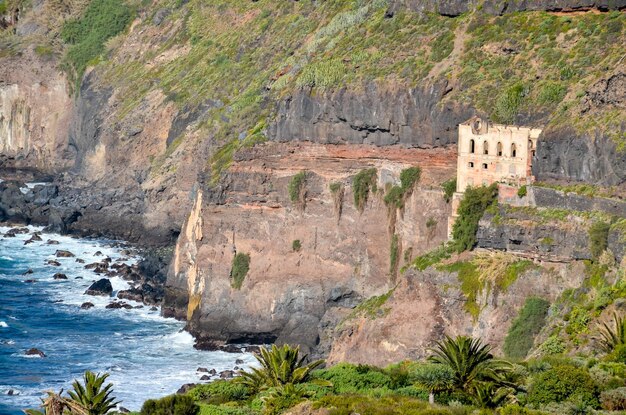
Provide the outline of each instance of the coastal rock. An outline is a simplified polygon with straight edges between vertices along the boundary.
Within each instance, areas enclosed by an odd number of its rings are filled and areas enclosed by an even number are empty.
[[[217,375],[217,373],[216,369],[211,369],[208,371],[209,375],[213,376]]]
[[[220,372],[219,377],[222,379],[231,379],[235,376],[235,372],[231,370],[227,370]]]
[[[47,260],[46,263],[47,265],[54,266],[61,266],[61,263],[55,260]]]
[[[46,354],[42,351],[36,348],[32,348],[25,351],[25,355],[29,356],[33,356],[46,357]]]
[[[23,281],[25,282],[23,283],[34,283],[38,281],[35,279],[28,279]]]
[[[130,305],[124,302],[119,301],[115,301],[107,305],[105,308],[110,309],[131,309],[134,308]]]
[[[50,245],[59,245],[60,243],[59,241],[50,239],[50,240],[47,241],[47,244]]]
[[[208,375],[204,375],[200,377],[201,382],[202,381],[206,381],[211,379],[212,378]]]
[[[197,367],[197,372],[203,372],[207,373],[210,371],[206,368],[200,367],[198,369]]]
[[[93,283],[84,293],[88,295],[99,296],[111,296],[113,291],[111,283],[108,279],[104,278]]]
[[[236,359],[235,364],[240,365],[240,364],[244,364],[244,361],[241,359]]]
[[[80,258],[78,258],[74,261],[81,264],[84,264],[85,262],[86,261]]]
[[[31,269],[33,268],[29,268],[28,270],[23,273],[21,274],[23,275],[27,275],[32,274],[35,272]]]
[[[42,239],[40,235],[36,233],[31,236],[31,238],[25,241],[24,244],[25,245],[36,242],[38,242],[42,241]]]
[[[67,275],[66,275],[62,273],[57,273],[53,275],[53,279],[58,280],[66,280],[68,279]]]
[[[90,302],[85,302],[79,307],[82,309],[89,309],[94,307],[94,304]]]
[[[183,385],[177,390],[176,394],[185,394],[199,384],[196,383],[188,383]]]
[[[142,302],[143,298],[141,291],[135,288],[132,288],[128,290],[121,290],[117,293],[117,297],[120,299],[124,299],[138,302]]]
[[[75,257],[75,256],[72,252],[65,250],[58,250],[55,252],[55,256],[59,258],[64,258]]]

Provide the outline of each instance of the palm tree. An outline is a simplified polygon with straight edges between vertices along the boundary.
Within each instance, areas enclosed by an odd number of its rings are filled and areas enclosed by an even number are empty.
[[[600,334],[601,338],[599,339],[600,347],[605,353],[610,353],[614,350],[616,346],[626,344],[626,320],[622,317],[618,316],[614,311],[613,318],[613,327],[611,327],[606,323],[603,324],[600,330]]]
[[[83,380],[84,386],[77,380],[72,383],[73,391],[69,391],[68,393],[72,401],[81,406],[85,411],[85,415],[103,415],[107,413],[120,402],[115,400],[111,395],[113,385],[110,383],[103,387],[104,382],[108,378],[109,374],[96,374],[90,371],[84,372]]]
[[[30,415],[62,415],[68,412],[75,415],[88,415],[87,411],[80,405],[70,399],[62,396],[63,390],[58,393],[51,391],[47,391],[47,398],[41,398],[43,411],[31,409],[24,410],[25,414]]]
[[[432,355],[428,358],[431,362],[446,365],[453,371],[453,379],[452,383],[455,388],[466,392],[470,392],[475,382],[480,381],[491,381],[497,384],[502,384],[506,383],[502,377],[503,373],[511,369],[511,364],[502,360],[495,359],[491,352],[491,346],[482,344],[481,339],[475,339],[465,336],[458,336],[454,339],[446,335],[444,340],[437,343]]]
[[[425,364],[418,367],[413,374],[413,376],[419,385],[425,388],[429,391],[429,403],[434,405],[435,394],[441,392],[451,389],[453,385],[454,372],[452,370],[449,366],[440,364]]]
[[[503,406],[507,403],[510,403],[513,399],[513,393],[516,391],[512,388],[504,386],[499,386],[491,382],[477,382],[474,386],[472,392],[472,400],[475,406],[482,408],[494,409]]]
[[[270,387],[276,387],[288,384],[296,384],[308,381],[313,370],[323,364],[324,360],[319,360],[306,365],[304,362],[307,356],[299,357],[299,346],[294,348],[288,345],[280,347],[273,345],[270,350],[261,347],[259,354],[255,356],[260,365],[260,368],[251,368],[250,372],[244,371],[239,371],[240,376],[238,380],[255,391]]]

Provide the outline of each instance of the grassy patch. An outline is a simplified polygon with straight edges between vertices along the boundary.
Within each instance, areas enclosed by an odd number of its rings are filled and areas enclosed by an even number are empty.
[[[526,299],[525,303],[516,319],[513,322],[505,339],[503,350],[506,356],[513,359],[524,359],[533,346],[535,338],[544,325],[547,313],[550,306],[549,302],[541,298],[535,297],[531,297]]]
[[[68,74],[69,79],[78,85],[88,64],[96,59],[104,53],[106,41],[124,30],[132,20],[134,11],[122,0],[92,0],[82,16],[78,19],[68,20],[64,25],[61,32],[61,36],[64,42],[70,45],[62,65]]]
[[[249,270],[250,262],[250,255],[245,253],[237,253],[233,258],[231,271],[230,275],[231,279],[231,286],[236,289],[240,289],[247,274]]]
[[[443,260],[449,258],[455,251],[454,246],[450,244],[445,244],[423,255],[419,256],[413,260],[410,266],[420,271],[422,271],[431,266],[437,264]]]
[[[298,252],[301,250],[302,246],[301,241],[299,240],[294,240],[292,243],[292,251],[294,252]]]
[[[289,197],[292,203],[301,206],[303,206],[306,193],[306,171],[301,171],[292,177],[289,183],[288,188]]]
[[[400,186],[392,186],[387,192],[384,199],[385,204],[390,207],[394,206],[399,209],[403,209],[405,200],[412,192],[417,183],[418,183],[421,176],[421,169],[418,167],[413,167],[402,170],[400,177]]]
[[[498,190],[496,183],[488,187],[468,187],[465,192],[461,201],[457,212],[458,216],[453,226],[453,238],[458,252],[465,250],[472,249],[476,243],[476,233],[478,229],[478,223],[487,208],[496,203]]]
[[[390,248],[390,265],[389,272],[393,279],[397,274],[399,265],[400,257],[400,245],[398,235],[394,234],[391,239]]]
[[[395,289],[393,289],[379,296],[375,296],[368,299],[359,304],[350,314],[347,318],[347,320],[359,317],[364,317],[372,319],[375,319],[379,317],[383,317],[391,310],[388,308],[383,308],[384,305],[391,296]]]
[[[454,193],[456,192],[457,182],[456,178],[453,178],[442,183],[441,186],[444,192],[444,198],[447,204],[451,202]]]

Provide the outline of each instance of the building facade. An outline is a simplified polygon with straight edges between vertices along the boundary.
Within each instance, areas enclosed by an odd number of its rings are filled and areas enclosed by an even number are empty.
[[[449,235],[452,235],[452,227],[457,216],[458,206],[465,190],[468,186],[475,187],[500,182],[515,186],[533,183],[534,179],[532,175],[532,162],[536,152],[537,140],[542,130],[537,128],[501,125],[491,123],[478,117],[474,117],[459,125],[457,168],[457,186],[452,202],[452,215],[449,220],[448,225]]]
[[[533,180],[532,173],[532,161],[536,151],[537,139],[541,131],[540,129],[525,127],[492,124],[478,117],[474,117],[459,126],[457,178],[457,192],[464,192],[468,186],[474,186],[489,185],[495,182],[504,182],[514,185],[523,185]]]

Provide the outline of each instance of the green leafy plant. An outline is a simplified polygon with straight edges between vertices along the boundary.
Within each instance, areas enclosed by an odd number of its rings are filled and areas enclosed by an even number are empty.
[[[439,364],[426,364],[417,366],[411,374],[418,384],[429,390],[429,403],[432,405],[435,401],[435,394],[449,390],[452,388],[454,379],[454,373],[449,365]]]
[[[355,206],[359,212],[363,211],[369,197],[370,191],[376,192],[377,188],[376,182],[377,176],[377,170],[373,167],[368,169],[362,170],[353,178],[352,185]]]
[[[299,240],[294,240],[292,243],[292,251],[297,252],[298,252],[301,250],[302,246],[301,241]]]
[[[175,394],[156,400],[149,400],[144,402],[139,415],[197,415],[200,409],[191,396],[185,395]]]
[[[513,124],[517,117],[519,111],[522,106],[527,93],[527,89],[523,84],[518,82],[501,92],[497,97],[492,115],[492,117],[495,121],[506,124]]]
[[[496,202],[498,192],[497,183],[490,186],[474,187],[468,187],[465,192],[460,204],[457,212],[458,216],[453,226],[453,237],[456,246],[456,250],[459,252],[473,248],[476,243],[476,233],[478,229],[478,224],[486,209]]]
[[[536,297],[532,297],[527,299],[518,316],[513,322],[504,343],[503,350],[507,357],[515,359],[523,359],[533,346],[535,337],[544,325],[546,316],[550,305],[549,301]]]
[[[306,194],[306,171],[302,171],[297,174],[293,176],[289,183],[288,190],[289,196],[292,203],[296,204],[301,207],[304,207],[304,205]]]
[[[237,253],[233,258],[230,276],[231,278],[231,286],[236,289],[240,289],[247,274],[249,270],[250,262],[250,255],[246,253]]]
[[[613,317],[613,324],[611,327],[608,323],[603,323],[599,331],[600,338],[597,340],[602,351],[606,353],[611,353],[617,346],[626,344],[626,319],[614,312]]]
[[[28,409],[24,411],[27,415],[63,415],[69,413],[77,415],[89,415],[86,409],[79,403],[71,399],[62,396],[63,390],[58,393],[51,391],[46,392],[47,396],[45,398],[41,398],[43,411],[32,409]]]
[[[458,336],[454,338],[446,336],[444,340],[437,342],[432,355],[428,358],[431,362],[448,366],[453,371],[454,375],[452,384],[455,388],[469,393],[478,381],[487,381],[499,384],[504,382],[503,374],[511,369],[511,364],[502,360],[495,359],[491,352],[491,347],[485,344],[479,339],[475,339],[465,336]]]
[[[519,198],[522,198],[526,196],[527,194],[527,187],[526,185],[522,185],[518,190],[517,194]]]
[[[110,383],[105,386],[102,386],[110,374],[96,374],[90,371],[86,371],[83,376],[83,385],[76,379],[72,384],[73,390],[68,391],[70,399],[85,409],[87,415],[103,415],[107,413],[119,403],[114,397],[111,397],[113,385]]]
[[[394,234],[391,239],[390,248],[390,263],[389,274],[394,278],[397,273],[399,264],[400,256],[400,244],[398,236]]]
[[[563,341],[560,337],[554,335],[549,337],[540,347],[542,353],[546,355],[554,355],[563,353],[566,349],[565,345]]]
[[[218,380],[205,384],[201,384],[196,386],[186,393],[196,401],[202,401],[211,404],[217,405],[231,402],[246,401],[250,396],[250,392],[249,388],[233,379],[234,380]]]
[[[324,363],[324,360],[318,360],[308,364],[304,363],[307,357],[306,355],[300,357],[300,348],[287,345],[279,346],[273,345],[269,350],[262,346],[258,355],[254,355],[260,366],[259,368],[252,368],[248,371],[243,370],[239,372],[240,376],[238,380],[252,390],[257,391],[272,387],[277,387],[289,384],[297,384],[306,382],[310,380],[312,371]]]
[[[457,179],[453,178],[442,183],[441,186],[443,190],[446,203],[450,203],[452,199],[453,195],[456,191],[457,183]]]
[[[264,415],[277,415],[281,413],[285,410],[294,406],[308,397],[312,396],[312,392],[306,389],[303,385],[290,383],[276,387],[270,390],[268,394],[262,398],[264,405]]]
[[[594,407],[598,407],[597,393],[596,386],[588,372],[584,369],[569,365],[558,365],[536,376],[532,385],[528,392],[528,402],[537,405],[543,405],[555,402],[557,403],[565,401],[571,397],[578,396],[588,405]]]

